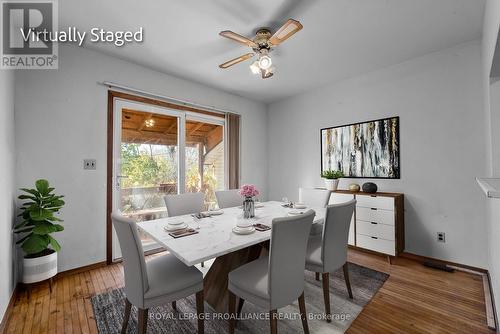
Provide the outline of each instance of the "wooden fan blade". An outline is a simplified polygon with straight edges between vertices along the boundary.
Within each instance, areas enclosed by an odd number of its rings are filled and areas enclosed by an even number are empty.
[[[222,31],[218,34],[224,37],[228,38],[240,43],[248,46],[252,48],[258,48],[258,45],[253,41],[245,37],[231,31]]]
[[[241,62],[246,60],[250,58],[255,54],[252,53],[248,53],[246,54],[230,60],[220,65],[219,66],[219,67],[224,69]]]
[[[286,40],[294,34],[299,31],[303,28],[302,24],[298,21],[293,19],[288,19],[285,23],[281,28],[276,31],[274,35],[269,39],[269,43],[273,45],[278,45]]]

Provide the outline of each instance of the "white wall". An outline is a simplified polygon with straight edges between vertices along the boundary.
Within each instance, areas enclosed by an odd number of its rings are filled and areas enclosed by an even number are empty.
[[[242,114],[242,181],[256,184],[267,198],[267,124],[266,107],[261,104],[202,85],[159,73],[100,53],[71,46],[60,45],[60,63],[58,71],[19,71],[16,80],[16,134],[18,158],[17,165],[17,186],[29,186],[39,177],[47,178],[56,188],[58,193],[66,195],[67,204],[62,212],[66,230],[56,235],[63,248],[59,257],[59,270],[65,270],[105,260],[106,182],[107,88],[96,83],[108,80],[152,92],[234,111]],[[97,158],[97,171],[83,171],[82,164],[83,158]]]
[[[485,7],[485,12],[483,26],[482,51],[482,76],[484,88],[484,109],[486,113],[487,127],[487,146],[489,149],[488,153],[489,169],[490,174],[500,176],[500,135],[491,131],[500,127],[500,117],[491,113],[490,108],[490,73],[496,46],[500,23],[500,0],[487,0]]]
[[[474,178],[486,172],[486,154],[484,133],[485,123],[482,101],[480,43],[475,41],[418,58],[384,69],[329,86],[270,105],[268,112],[269,122],[269,199],[279,199],[285,195],[296,199],[298,186],[323,186],[320,176],[320,128],[400,115],[401,171],[401,180],[375,180],[380,190],[401,192],[405,194],[406,251],[422,255],[485,268],[487,264],[486,247],[485,204]],[[438,243],[435,236],[438,231],[446,232],[446,243]],[[349,182],[364,183],[361,179],[341,180],[340,188],[345,188]]]
[[[16,265],[15,248],[13,245],[13,238],[12,229],[14,217],[14,164],[15,160],[14,151],[14,72],[4,70],[0,70],[0,176],[1,187],[0,196],[0,272],[2,275],[0,281],[0,320],[2,319],[16,283]]]
[[[482,50],[483,73],[482,73],[484,92],[484,107],[486,118],[489,123],[487,129],[488,136],[486,145],[488,149],[488,162],[489,172],[487,176],[500,177],[500,85],[499,78],[494,79],[494,83],[490,84],[490,73],[500,25],[500,0],[488,0],[485,7],[485,11],[483,31]],[[492,283],[494,298],[496,302],[497,318],[500,317],[500,237],[500,199],[487,199],[488,213],[487,222],[489,270]]]
[[[492,198],[486,199],[488,208],[488,241],[489,269],[494,297],[497,305],[497,317],[500,316],[500,240],[500,199],[496,198]],[[489,90],[489,100],[490,116],[492,123],[491,140],[492,138],[492,174],[489,176],[500,177],[500,163],[497,158],[499,153],[500,147],[500,80],[490,85]]]

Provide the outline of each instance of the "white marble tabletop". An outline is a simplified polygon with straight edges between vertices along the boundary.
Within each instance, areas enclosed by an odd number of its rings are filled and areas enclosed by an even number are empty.
[[[238,217],[242,215],[242,209],[238,207],[224,209],[222,215],[214,216],[196,221],[191,215],[180,216],[147,221],[138,223],[138,228],[147,234],[162,246],[167,249],[187,265],[191,266],[210,259],[233,252],[270,239],[271,231],[256,231],[252,234],[242,235],[235,234],[232,230],[236,225]],[[255,223],[260,223],[271,226],[273,218],[287,216],[291,209],[282,207],[280,202],[270,201],[262,203],[263,207],[255,209],[256,218],[250,219]],[[163,228],[171,221],[177,222],[181,221],[187,224],[192,228],[197,229],[199,233],[175,239]],[[325,214],[325,208],[320,208],[309,207],[303,210],[313,209],[316,213],[314,223],[322,222]]]

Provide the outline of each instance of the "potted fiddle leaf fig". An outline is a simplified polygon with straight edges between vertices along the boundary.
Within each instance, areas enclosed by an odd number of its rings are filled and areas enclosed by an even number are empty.
[[[321,177],[325,179],[325,185],[327,190],[329,190],[333,191],[337,190],[339,179],[343,177],[344,175],[342,171],[336,170],[326,170],[322,172]]]
[[[22,211],[19,215],[21,222],[16,225],[13,232],[22,236],[17,242],[21,247],[25,253],[23,260],[23,283],[33,283],[42,281],[51,278],[57,274],[57,252],[62,248],[52,234],[64,230],[64,228],[60,223],[63,221],[57,216],[64,205],[63,196],[54,194],[55,189],[50,186],[47,180],[40,179],[36,181],[35,188],[31,189],[27,188],[20,188],[24,193],[17,198],[24,201],[20,209]]]

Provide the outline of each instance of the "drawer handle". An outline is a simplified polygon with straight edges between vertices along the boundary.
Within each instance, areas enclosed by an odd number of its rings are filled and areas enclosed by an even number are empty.
[[[371,210],[379,210],[376,208],[371,208]]]
[[[370,197],[377,197],[377,195],[370,195]]]
[[[373,236],[370,238],[374,239],[378,239],[378,237],[373,237]]]
[[[379,223],[375,222],[372,221],[371,224],[375,224],[375,225]]]

